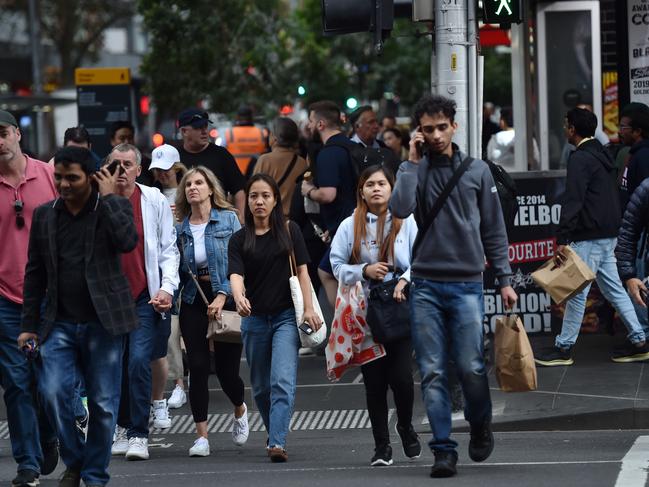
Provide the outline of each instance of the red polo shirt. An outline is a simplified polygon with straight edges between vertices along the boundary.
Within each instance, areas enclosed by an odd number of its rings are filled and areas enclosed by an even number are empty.
[[[132,295],[134,300],[138,298],[147,288],[147,283],[144,250],[144,231],[141,200],[142,193],[137,184],[129,200],[133,208],[134,220],[138,235],[138,242],[136,248],[130,252],[122,255],[122,269],[129,283]]]
[[[27,252],[33,211],[39,206],[56,198],[57,194],[53,179],[54,167],[44,162],[25,156],[27,161],[25,179],[19,183],[17,187],[13,186],[0,175],[0,239],[1,243],[0,258],[0,296],[19,304],[23,304],[23,292],[24,274],[27,261]],[[26,224],[19,229],[16,223],[16,212],[14,208],[16,199],[23,202],[22,214]]]

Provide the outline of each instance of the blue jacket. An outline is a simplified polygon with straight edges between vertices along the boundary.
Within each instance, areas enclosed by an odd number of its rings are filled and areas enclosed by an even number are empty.
[[[210,215],[210,219],[205,229],[205,244],[212,289],[214,293],[231,294],[231,287],[227,277],[228,259],[228,245],[230,237],[241,228],[238,218],[234,212],[226,210],[218,210],[213,208]],[[181,253],[180,276],[181,300],[186,303],[192,304],[197,294],[196,286],[188,271],[188,267],[196,275],[197,271],[193,243],[193,237],[189,223],[189,216],[177,225],[178,245]]]

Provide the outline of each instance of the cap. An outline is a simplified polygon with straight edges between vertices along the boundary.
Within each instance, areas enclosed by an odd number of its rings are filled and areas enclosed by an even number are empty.
[[[14,116],[9,112],[4,110],[0,110],[0,127],[6,127],[11,126],[18,127],[18,124]]]
[[[178,127],[181,127],[190,125],[194,128],[201,128],[207,126],[208,123],[212,123],[207,113],[203,110],[196,108],[190,108],[181,112],[178,117]]]
[[[159,169],[165,171],[170,169],[175,163],[180,162],[180,156],[178,150],[174,147],[168,144],[163,144],[153,150],[151,155],[152,159],[148,169]]]
[[[85,148],[77,146],[67,146],[57,151],[54,157],[54,164],[63,163],[77,163],[81,165],[85,173],[94,173],[97,169],[97,162],[93,157],[91,151]]]

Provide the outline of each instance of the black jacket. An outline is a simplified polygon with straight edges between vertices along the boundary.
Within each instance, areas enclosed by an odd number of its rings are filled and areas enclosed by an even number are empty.
[[[649,139],[645,139],[631,146],[629,153],[629,159],[626,180],[627,178],[627,190],[629,198],[644,180],[649,177]]]
[[[617,259],[618,272],[623,283],[630,278],[638,277],[636,274],[636,262],[638,243],[649,222],[649,179],[645,179],[633,193],[626,208],[619,233],[615,254]]]
[[[121,269],[121,255],[136,248],[138,238],[134,220],[132,207],[127,199],[119,196],[109,195],[105,197],[96,197],[96,202],[89,214],[89,221],[85,234],[85,254],[87,284],[94,307],[101,324],[112,335],[125,334],[136,328],[139,323],[128,281]],[[25,272],[22,331],[37,333],[41,341],[45,340],[57,317],[58,293],[57,211],[55,207],[58,199],[38,207],[34,212],[28,250],[28,261]],[[45,310],[41,320],[41,304],[45,297]]]
[[[616,170],[614,162],[598,140],[592,139],[583,143],[570,155],[567,168],[566,190],[563,197],[561,215],[557,236],[557,244],[564,245],[571,242],[616,237],[620,226],[620,215],[619,198],[616,181]]]

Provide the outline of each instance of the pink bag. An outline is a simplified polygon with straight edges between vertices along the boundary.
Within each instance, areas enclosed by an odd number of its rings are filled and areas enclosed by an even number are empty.
[[[336,299],[334,317],[328,342],[325,349],[327,365],[327,376],[332,381],[338,381],[346,370],[354,366],[359,366],[385,356],[386,352],[382,345],[374,341],[370,330],[365,320],[367,305],[361,282],[357,282],[354,286],[339,285]]]

